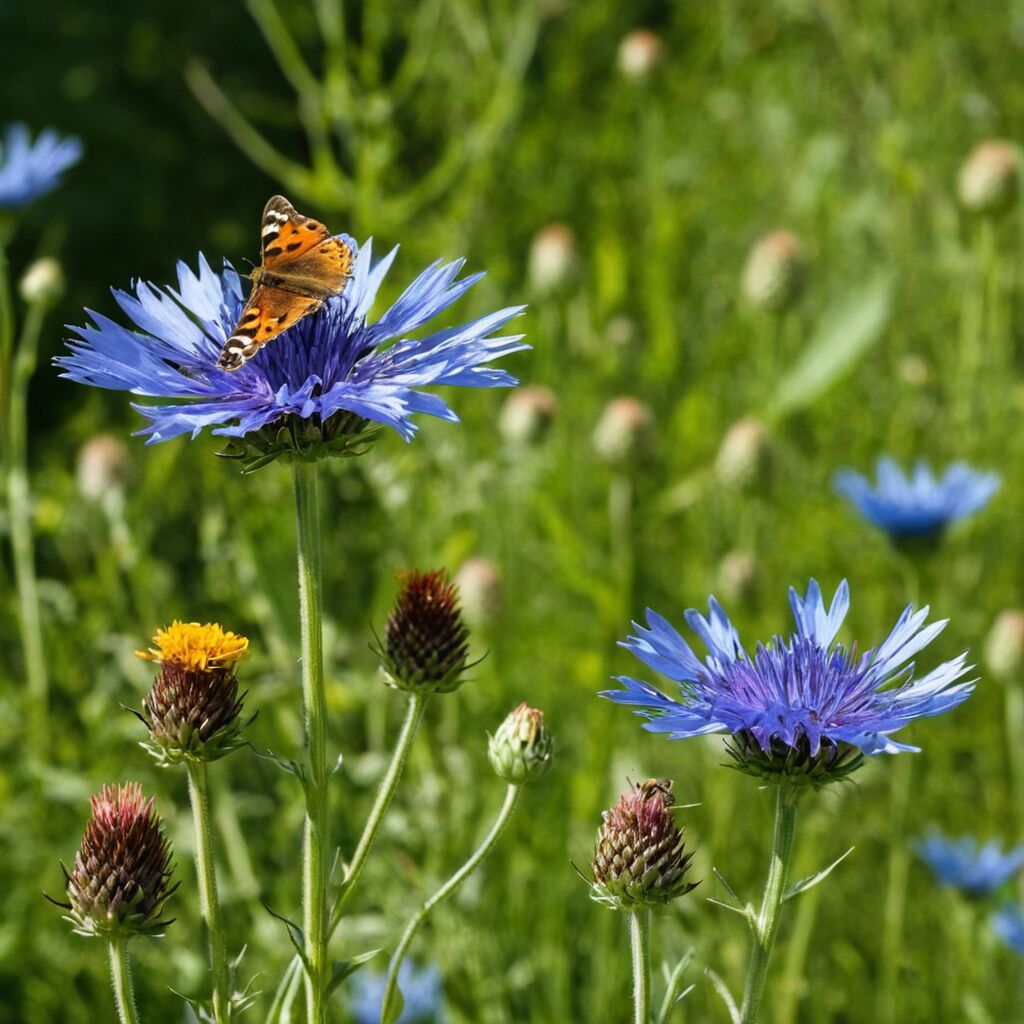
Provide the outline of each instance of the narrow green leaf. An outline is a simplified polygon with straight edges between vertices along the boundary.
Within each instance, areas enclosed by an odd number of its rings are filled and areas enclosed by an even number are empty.
[[[825,878],[844,860],[852,853],[855,848],[851,847],[827,867],[813,875],[804,878],[788,887],[783,897],[784,902],[812,888]]]
[[[768,418],[780,418],[812,403],[838,382],[881,336],[891,316],[893,303],[894,279],[892,273],[884,272],[876,275],[865,284],[850,290],[825,311],[817,328],[792,367],[783,376],[768,410]]]

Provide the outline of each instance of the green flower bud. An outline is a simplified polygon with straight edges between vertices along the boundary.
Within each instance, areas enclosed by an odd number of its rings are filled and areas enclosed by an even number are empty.
[[[42,257],[31,263],[19,282],[19,291],[25,302],[30,305],[52,306],[62,297],[65,285],[63,271],[59,262],[51,257]]]
[[[558,402],[552,390],[540,384],[521,388],[513,392],[505,402],[499,417],[499,430],[506,443],[517,446],[535,444],[543,438],[558,415]]]
[[[756,489],[764,487],[768,483],[771,459],[770,438],[766,427],[761,421],[754,418],[744,418],[737,421],[728,429],[717,454],[715,466],[717,476],[723,486],[738,489]]]
[[[653,445],[653,417],[648,407],[636,398],[624,396],[612,400],[605,408],[595,428],[593,438],[594,449],[602,460],[613,466],[622,466],[649,453]]]
[[[802,248],[796,236],[789,231],[779,230],[766,235],[757,242],[750,251],[743,274],[742,285],[743,293],[753,306],[769,313],[781,314],[790,310],[800,298],[805,284],[806,264]]]
[[[488,754],[492,767],[497,775],[507,782],[520,785],[540,779],[549,770],[552,754],[552,739],[545,726],[543,712],[528,706],[525,702],[519,704],[504,720],[494,735],[489,737]]]
[[[961,168],[958,179],[958,193],[961,204],[969,212],[981,214],[1000,214],[1013,206],[1019,193],[1021,170],[1020,160],[1016,149],[1008,143],[1000,140],[988,140],[978,145],[971,153]]]
[[[1006,609],[999,613],[986,639],[984,650],[986,664],[992,675],[1004,682],[1019,681],[1024,673],[1024,611],[1017,609]]]

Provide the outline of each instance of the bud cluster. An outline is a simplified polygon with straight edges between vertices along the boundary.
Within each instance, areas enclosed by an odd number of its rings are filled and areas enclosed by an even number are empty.
[[[386,624],[384,643],[378,645],[376,652],[381,659],[388,684],[405,691],[419,693],[452,692],[462,684],[468,656],[468,631],[461,614],[458,589],[449,579],[446,570],[424,573],[414,571],[402,574],[400,594]]]
[[[672,811],[674,800],[671,780],[651,780],[630,787],[610,810],[603,812],[603,823],[598,831],[593,866],[592,894],[594,899],[614,909],[653,908],[664,905],[692,890],[699,883],[687,881],[686,875],[693,855],[685,851],[683,828],[676,825]]]
[[[241,736],[244,694],[240,695],[235,669],[236,664],[247,652],[248,640],[215,624],[184,623],[176,621],[167,629],[158,631],[154,638],[154,648],[137,654],[144,659],[158,662],[160,669],[151,689],[143,700],[143,711],[136,714],[149,730],[149,740],[142,744],[163,766],[187,761],[215,761],[244,743]]]
[[[523,702],[508,714],[493,736],[489,736],[488,755],[493,769],[500,778],[509,783],[520,785],[540,779],[549,770],[552,754],[552,739],[545,725],[543,712],[533,708]]]
[[[137,783],[126,783],[120,787],[104,786],[92,799],[92,811],[71,871],[65,869],[68,903],[57,903],[69,911],[68,918],[78,934],[93,936],[128,937],[139,934],[159,935],[170,922],[162,919],[165,902],[178,886],[169,886],[172,870],[170,845],[163,833],[160,817]]]

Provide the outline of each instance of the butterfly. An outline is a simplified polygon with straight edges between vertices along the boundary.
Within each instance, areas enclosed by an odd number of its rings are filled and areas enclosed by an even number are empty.
[[[353,254],[351,247],[331,233],[322,223],[298,213],[289,201],[277,194],[269,199],[264,209],[261,228],[261,265],[251,273],[252,290],[238,322],[218,356],[217,366],[224,371],[237,371],[266,344],[303,318],[317,311],[329,297],[341,295],[351,277]]]

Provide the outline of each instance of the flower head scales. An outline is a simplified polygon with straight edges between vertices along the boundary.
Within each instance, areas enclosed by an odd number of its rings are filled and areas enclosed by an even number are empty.
[[[0,211],[18,209],[59,186],[62,173],[77,162],[82,156],[82,146],[78,139],[71,137],[63,138],[52,130],[44,130],[33,143],[27,126],[13,123],[6,128],[0,147]]]
[[[72,354],[56,359],[68,379],[155,399],[171,399],[170,404],[137,403],[134,407],[151,422],[141,431],[149,444],[189,433],[194,438],[206,428],[229,438],[288,435],[296,451],[312,436],[319,443],[338,433],[358,433],[368,422],[389,426],[409,441],[416,431],[412,416],[419,412],[455,422],[458,418],[441,398],[419,389],[436,385],[492,388],[518,383],[507,372],[483,365],[526,347],[519,336],[495,336],[524,307],[508,307],[413,340],[409,335],[457,302],[481,277],[480,273],[457,279],[464,261],[436,262],[418,275],[389,309],[371,323],[369,312],[398,250],[373,263],[370,241],[358,251],[346,290],[275,339],[236,372],[216,368],[217,355],[237,323],[244,304],[241,278],[229,264],[218,274],[200,254],[198,272],[179,262],[177,288],[137,281],[132,292],[114,290],[115,299],[132,327],[88,310],[92,322],[73,329],[75,337],[67,342]],[[311,457],[323,457],[317,443]]]
[[[648,608],[646,627],[634,622],[636,633],[621,644],[649,667],[680,684],[677,700],[638,678],[618,677],[624,688],[601,694],[614,702],[638,707],[647,729],[677,739],[713,733],[732,733],[748,766],[760,752],[761,767],[790,775],[837,768],[844,751],[869,755],[919,749],[893,740],[890,735],[918,718],[938,715],[960,704],[972,692],[974,682],[961,680],[969,670],[965,653],[915,680],[913,658],[939,634],[946,621],[927,624],[928,608],[907,607],[883,643],[862,653],[834,641],[850,605],[847,583],[842,581],[828,609],[813,578],[804,597],[791,588],[790,601],[797,628],[788,638],[778,636],[749,654],[719,603],[712,596],[708,619],[692,608],[685,618],[710,651],[702,661],[666,619]]]
[[[893,459],[885,457],[878,459],[875,485],[861,474],[845,469],[837,474],[835,484],[837,492],[848,499],[864,518],[896,539],[921,538],[936,538],[950,525],[984,508],[999,488],[1001,481],[997,474],[977,471],[964,463],[951,464],[942,476],[935,476],[925,462],[918,462],[911,473],[905,473]]]
[[[939,884],[963,890],[968,895],[975,898],[983,897],[999,889],[1024,866],[1024,845],[1016,847],[1004,853],[999,843],[994,840],[982,845],[968,835],[953,841],[937,833],[933,833],[917,844],[917,852],[932,870]]]

